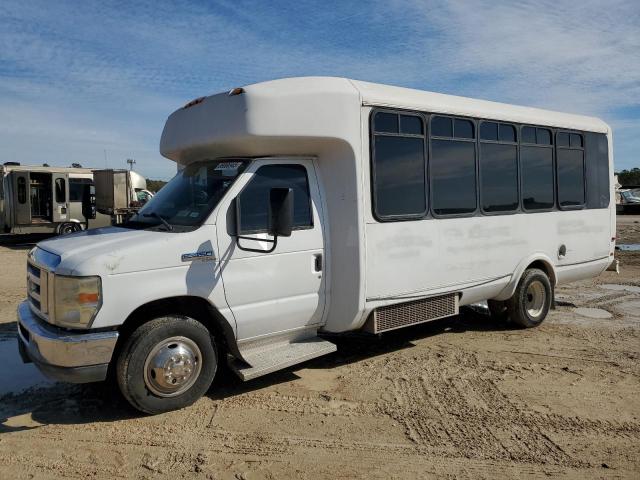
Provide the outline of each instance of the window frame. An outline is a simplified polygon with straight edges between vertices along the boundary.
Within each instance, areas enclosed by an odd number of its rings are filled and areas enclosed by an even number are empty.
[[[369,117],[369,147],[370,152],[369,159],[371,199],[371,212],[376,221],[383,223],[402,221],[410,221],[421,220],[429,216],[430,208],[430,189],[428,173],[429,157],[429,138],[428,134],[430,125],[428,119],[424,113],[407,110],[383,108],[372,108]],[[425,209],[423,212],[406,215],[379,215],[377,208],[377,198],[375,158],[375,140],[376,136],[381,136],[411,138],[418,138],[423,139],[424,171],[425,201]],[[398,119],[398,133],[384,132],[376,132],[374,123],[376,113],[389,113],[397,115]],[[401,133],[401,115],[414,116],[421,119],[423,127],[423,135]]]
[[[82,198],[79,200],[73,200],[72,189],[72,184],[78,185],[82,185],[82,190],[84,190],[84,185],[88,185],[95,186],[93,179],[84,177],[69,177],[68,182],[69,195],[68,195],[70,203],[82,203]]]
[[[556,129],[553,134],[554,160],[555,205],[558,209],[563,211],[580,210],[586,209],[588,191],[587,191],[586,153],[584,132],[575,130],[565,129]],[[558,175],[558,149],[567,150],[577,150],[582,151],[582,176],[583,198],[583,203],[579,205],[563,206],[560,203]],[[569,138],[569,146],[558,146],[557,137],[560,134],[568,134]],[[571,134],[578,134],[581,138],[581,147],[572,147],[570,142]]]
[[[519,140],[518,145],[519,171],[522,172],[522,163],[521,147],[527,147],[546,148],[551,149],[552,155],[552,194],[553,198],[551,207],[542,209],[527,209],[524,204],[524,200],[522,197],[522,184],[525,177],[521,174],[519,183],[520,187],[520,201],[521,211],[530,214],[548,212],[557,210],[557,184],[555,138],[556,130],[552,127],[526,124],[519,124],[518,133],[520,139],[522,138],[522,134],[521,130],[526,127],[534,128],[535,131],[536,143],[524,143]],[[551,136],[551,144],[537,144],[537,129],[545,129],[549,131]]]
[[[67,194],[67,185],[66,178],[62,177],[56,177],[54,180],[54,193],[53,197],[56,204],[66,204],[68,195]],[[61,201],[58,195],[62,191],[62,199]],[[59,187],[59,182],[61,186],[61,190]]]
[[[511,215],[521,213],[531,214],[555,211],[566,211],[592,209],[597,207],[588,207],[587,152],[586,134],[591,133],[602,133],[589,130],[578,130],[540,124],[532,124],[486,117],[473,117],[440,112],[428,112],[397,108],[372,106],[369,115],[369,155],[371,199],[371,212],[374,219],[381,223],[400,221],[422,220],[432,218],[465,218],[477,216]],[[424,138],[425,156],[425,186],[427,210],[423,215],[408,215],[380,216],[376,210],[376,175],[374,163],[375,147],[375,135],[392,136],[400,136]],[[438,214],[433,211],[432,166],[432,139],[471,142],[475,143],[476,209],[472,212],[461,214]],[[495,212],[486,212],[482,206],[482,176],[480,166],[480,153],[481,143],[492,143],[516,146],[517,161],[516,166],[517,170],[518,208],[514,210]],[[552,206],[544,209],[526,209],[523,199],[523,176],[522,147],[546,148],[551,150],[552,186]],[[558,168],[558,149],[566,149],[583,150],[583,184],[584,202],[580,205],[561,207],[559,201]],[[391,113],[398,116],[398,133],[374,132],[374,117],[377,112]],[[401,134],[400,114],[423,117],[424,135]],[[452,121],[453,137],[431,136],[431,122],[434,117],[449,117]],[[471,121],[474,127],[474,139],[455,137],[455,119]],[[480,134],[481,124],[485,122],[498,123],[498,140],[482,140]],[[508,124],[515,128],[516,142],[499,141],[499,124]],[[522,129],[526,127],[534,128],[536,143],[523,142]],[[569,147],[557,146],[557,136],[561,132],[569,135]],[[550,133],[550,144],[538,143],[538,132],[542,129]],[[572,147],[570,142],[571,134],[581,135],[581,147]],[[604,133],[608,143],[610,138]]]
[[[495,120],[483,119],[479,119],[478,124],[477,136],[478,144],[476,156],[477,160],[478,180],[477,184],[478,196],[478,205],[482,215],[488,216],[505,215],[510,215],[522,211],[521,184],[520,149],[520,124]],[[483,197],[482,186],[481,150],[481,143],[516,146],[516,179],[517,205],[515,209],[495,212],[485,211],[482,204]],[[482,140],[480,134],[481,123],[493,123],[497,124],[497,136],[498,140]],[[516,139],[515,142],[499,141],[500,124],[511,125],[515,130]]]
[[[453,137],[432,136],[428,134],[427,139],[428,155],[427,167],[429,183],[429,210],[433,218],[439,219],[454,218],[467,218],[476,216],[480,213],[479,182],[479,147],[478,140],[479,136],[478,119],[470,117],[460,116],[441,113],[430,113],[428,116],[428,131],[431,132],[431,122],[434,117],[447,117],[452,119]],[[466,213],[448,214],[439,214],[434,211],[433,206],[433,198],[431,185],[432,175],[431,167],[432,149],[431,139],[441,140],[460,141],[474,144],[475,187],[475,191],[476,205],[474,210]],[[467,138],[455,137],[455,119],[470,121],[473,125],[474,131],[474,138],[471,139]]]
[[[292,226],[292,231],[309,230],[315,228],[315,218],[313,207],[312,192],[312,188],[310,180],[309,170],[306,165],[299,163],[267,163],[258,165],[255,171],[251,173],[251,177],[245,184],[234,198],[234,202],[240,201],[240,197],[249,186],[260,169],[265,167],[280,166],[292,166],[301,167],[305,172],[307,182],[309,206],[311,221],[310,225],[296,226]],[[268,229],[251,230],[243,231],[241,229],[241,217],[234,220],[237,224],[238,233],[241,235],[254,235],[264,233],[269,233]],[[295,204],[295,197],[294,199],[294,206]],[[245,171],[244,173],[249,173]]]

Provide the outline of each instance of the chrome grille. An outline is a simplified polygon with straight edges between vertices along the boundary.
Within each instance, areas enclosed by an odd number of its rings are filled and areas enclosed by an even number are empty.
[[[373,333],[379,333],[403,327],[458,314],[458,294],[448,294],[445,295],[381,307],[373,311],[365,323],[364,330]]]
[[[46,320],[48,320],[49,305],[48,306],[49,294],[49,282],[50,274],[45,270],[30,261],[27,263],[27,295],[31,308],[37,315]]]

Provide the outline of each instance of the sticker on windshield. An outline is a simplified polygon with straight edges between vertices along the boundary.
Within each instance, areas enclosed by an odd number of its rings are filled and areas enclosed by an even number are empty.
[[[220,162],[215,168],[216,171],[227,170],[237,170],[242,164],[242,162]]]

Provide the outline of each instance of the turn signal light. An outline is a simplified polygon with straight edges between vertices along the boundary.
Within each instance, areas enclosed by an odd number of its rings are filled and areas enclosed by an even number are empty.
[[[79,293],[78,296],[78,302],[82,304],[93,303],[97,303],[99,299],[99,294],[97,293]]]

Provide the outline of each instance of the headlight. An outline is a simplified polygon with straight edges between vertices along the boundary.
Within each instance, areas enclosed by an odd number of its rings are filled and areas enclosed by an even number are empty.
[[[90,324],[101,306],[101,282],[100,277],[95,276],[89,277],[69,277],[56,275],[54,291],[55,293],[55,308],[54,323],[60,326],[71,328],[87,328]]]

